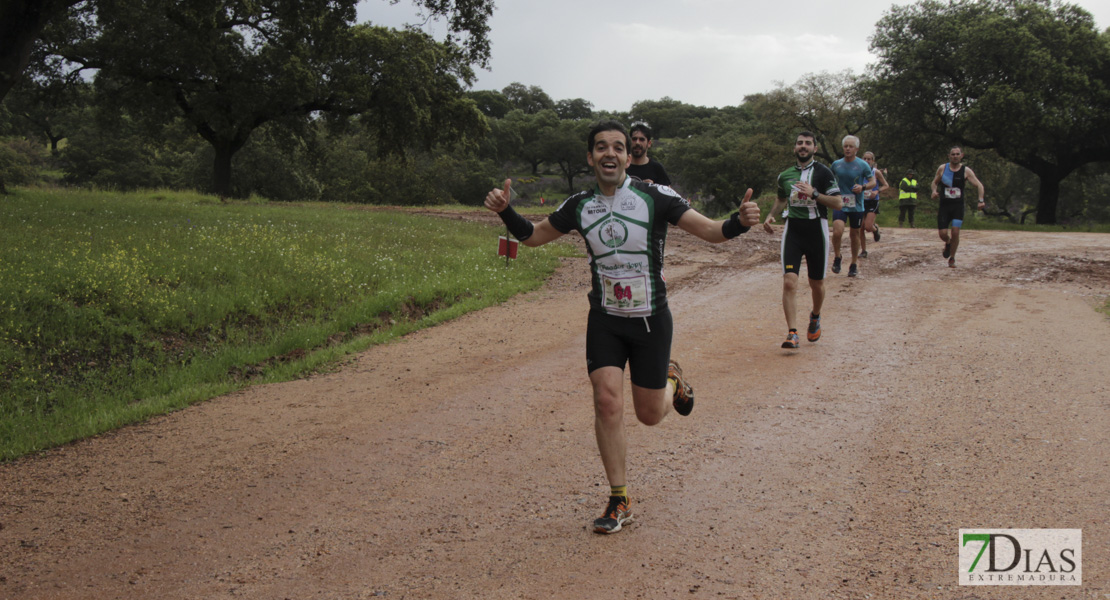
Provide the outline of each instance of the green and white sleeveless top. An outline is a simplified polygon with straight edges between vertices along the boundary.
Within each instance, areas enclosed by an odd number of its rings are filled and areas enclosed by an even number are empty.
[[[650,184],[627,177],[612,197],[603,196],[597,186],[569,197],[549,218],[549,222],[562,234],[578,231],[586,242],[592,277],[592,287],[588,296],[592,307],[601,309],[612,315],[631,317],[649,317],[666,306],[666,288],[662,270],[665,242],[668,224],[676,224],[684,212],[690,209],[689,203],[669,187]]]

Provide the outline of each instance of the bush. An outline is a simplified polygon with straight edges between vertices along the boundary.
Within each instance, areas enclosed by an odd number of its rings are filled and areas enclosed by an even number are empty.
[[[35,181],[38,177],[38,171],[46,164],[46,156],[45,149],[23,138],[0,139],[0,187],[4,184],[15,185],[24,185]]]

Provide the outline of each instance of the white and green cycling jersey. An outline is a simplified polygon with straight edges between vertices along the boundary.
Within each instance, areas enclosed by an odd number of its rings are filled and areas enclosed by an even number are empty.
[[[834,174],[831,169],[812,159],[805,167],[799,167],[795,164],[781,173],[777,180],[777,194],[780,199],[787,199],[787,218],[800,219],[820,219],[827,218],[828,209],[810,196],[803,197],[799,195],[796,184],[802,182],[808,183],[818,192],[825,195],[840,195],[840,189]]]
[[[666,306],[666,288],[662,271],[665,242],[668,224],[676,224],[684,212],[690,208],[688,202],[667,186],[657,186],[627,177],[612,197],[603,196],[597,187],[570,196],[549,218],[549,222],[562,233],[579,232],[586,242],[592,276],[592,288],[588,296],[592,306],[612,315],[632,317],[651,316]]]

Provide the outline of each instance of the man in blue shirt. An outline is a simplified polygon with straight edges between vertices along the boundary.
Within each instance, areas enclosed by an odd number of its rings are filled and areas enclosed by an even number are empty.
[[[842,145],[844,157],[835,161],[831,167],[837,179],[843,201],[843,208],[834,212],[834,218],[832,241],[834,252],[833,273],[841,272],[841,243],[845,222],[849,223],[850,231],[851,261],[848,277],[856,277],[858,273],[857,261],[860,250],[860,238],[863,219],[866,213],[863,200],[864,190],[875,187],[876,179],[873,171],[868,163],[857,157],[860,142],[857,136],[849,135],[843,138]]]

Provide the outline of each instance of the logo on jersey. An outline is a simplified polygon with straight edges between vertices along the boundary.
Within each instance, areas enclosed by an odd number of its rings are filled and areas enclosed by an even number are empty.
[[[628,239],[629,235],[627,226],[619,220],[610,218],[599,227],[599,238],[603,244],[610,248],[617,248],[623,246]]]
[[[627,198],[623,200],[622,199],[620,208],[624,211],[634,211],[637,207],[637,200],[632,198]]]
[[[668,195],[675,197],[681,197],[678,193],[670,187],[665,185],[657,185],[658,191],[662,192]]]

